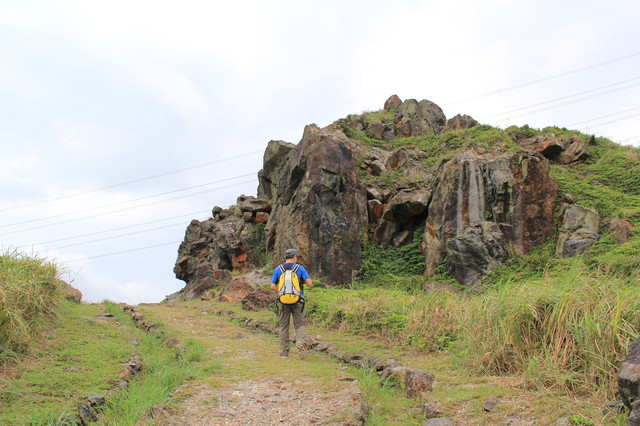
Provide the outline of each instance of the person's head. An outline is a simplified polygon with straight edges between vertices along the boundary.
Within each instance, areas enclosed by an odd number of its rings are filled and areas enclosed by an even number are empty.
[[[293,249],[294,248],[290,248],[285,251],[285,256],[284,254],[285,260],[296,260],[297,258],[297,250]]]

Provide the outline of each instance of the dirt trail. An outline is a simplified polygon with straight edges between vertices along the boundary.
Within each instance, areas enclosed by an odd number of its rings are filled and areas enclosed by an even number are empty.
[[[275,337],[249,331],[196,307],[169,307],[165,305],[143,305],[138,308],[147,317],[160,322],[171,329],[179,332],[182,339],[195,338],[205,346],[216,366],[213,371],[183,386],[173,397],[178,403],[168,416],[164,416],[155,424],[168,425],[277,425],[357,424],[365,406],[358,382],[347,374],[341,366],[324,355],[293,351],[288,359],[282,359],[277,356],[278,345]]]

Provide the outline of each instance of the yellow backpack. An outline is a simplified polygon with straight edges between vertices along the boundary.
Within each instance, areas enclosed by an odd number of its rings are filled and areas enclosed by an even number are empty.
[[[278,297],[280,302],[284,304],[295,304],[301,299],[301,288],[297,271],[301,265],[295,264],[291,270],[286,270],[281,264],[279,267],[281,274],[278,283]]]

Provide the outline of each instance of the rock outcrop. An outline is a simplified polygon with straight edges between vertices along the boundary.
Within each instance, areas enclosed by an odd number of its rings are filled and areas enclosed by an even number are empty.
[[[178,251],[178,256],[174,269],[175,277],[186,282],[187,286],[183,291],[183,297],[189,299],[200,295],[207,289],[215,287],[221,280],[216,274],[216,270],[237,271],[250,271],[254,265],[259,264],[259,245],[263,238],[259,228],[252,220],[248,220],[241,208],[218,211],[213,219],[203,221],[193,220],[187,228],[184,240],[180,245]],[[248,213],[252,218],[254,213]]]
[[[281,261],[286,248],[297,247],[302,262],[312,275],[325,277],[332,286],[350,283],[361,262],[361,240],[372,238],[373,244],[400,247],[415,241],[416,232],[422,232],[421,249],[425,257],[427,276],[446,260],[450,274],[466,286],[477,287],[492,270],[510,256],[527,253],[554,233],[557,184],[550,174],[550,163],[569,164],[587,159],[589,143],[577,135],[568,137],[545,133],[537,136],[527,127],[508,133],[523,151],[504,153],[505,144],[466,150],[456,148],[465,137],[465,130],[479,125],[472,117],[460,114],[448,120],[441,109],[431,101],[410,99],[403,101],[394,94],[385,103],[382,111],[347,116],[321,129],[314,125],[307,126],[298,145],[274,140],[267,143],[256,196],[240,196],[236,204],[227,208],[214,207],[211,219],[191,222],[179,250],[174,273],[188,284],[179,297],[195,297],[207,289],[220,286],[213,273],[219,270],[246,272],[257,266],[274,266]],[[581,226],[574,225],[574,217],[584,215],[578,206],[564,203],[558,220],[562,233],[558,251],[561,257],[581,252],[598,237],[599,221],[585,216]],[[437,135],[453,131],[452,150],[444,140],[439,146],[399,143],[405,136],[430,143]],[[625,238],[625,223],[611,222],[610,229],[621,240]],[[433,154],[448,149],[455,154],[449,157]]]
[[[339,285],[350,282],[353,270],[359,269],[361,254],[360,238],[362,230],[367,228],[367,192],[363,183],[358,177],[350,144],[344,135],[324,132],[315,126],[311,125],[306,127],[301,141],[291,152],[281,172],[280,179],[276,186],[273,209],[266,227],[267,247],[274,255],[274,263],[281,262],[285,250],[290,247],[296,247],[305,266],[316,275],[328,277],[331,282]]]
[[[429,205],[424,238],[424,250],[426,258],[426,272],[430,276],[448,255],[455,260],[448,268],[454,276],[464,279],[464,283],[473,286],[494,266],[500,263],[509,255],[526,253],[541,243],[553,232],[554,210],[558,183],[549,175],[549,162],[539,154],[522,152],[511,155],[503,155],[496,158],[484,158],[476,156],[460,156],[446,163],[434,183],[432,199]],[[462,271],[466,266],[460,263],[473,257],[466,249],[482,254],[481,259],[475,259],[474,274]],[[483,250],[479,246],[490,242]],[[494,226],[483,222],[492,222]]]

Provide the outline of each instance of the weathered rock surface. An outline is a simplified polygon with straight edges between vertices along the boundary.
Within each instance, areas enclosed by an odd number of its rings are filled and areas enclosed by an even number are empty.
[[[633,227],[631,223],[625,220],[618,217],[614,217],[608,222],[609,230],[615,240],[618,244],[622,244],[629,241]]]
[[[423,188],[415,190],[402,190],[395,195],[383,208],[379,224],[376,229],[374,235],[374,240],[376,244],[383,245],[387,245],[391,244],[397,247],[406,244],[412,240],[414,231],[423,224],[426,218],[426,212],[431,194],[430,190]],[[372,219],[376,216],[374,213]]]
[[[285,250],[290,247],[296,247],[306,268],[317,275],[328,277],[332,283],[340,285],[351,281],[352,271],[359,268],[361,256],[360,235],[367,225],[366,189],[357,174],[352,153],[347,144],[339,135],[327,133],[314,126],[306,126],[302,141],[292,150],[286,163],[283,167],[274,200],[273,209],[267,224],[267,247],[274,252],[274,263],[280,263]]]
[[[272,199],[275,193],[275,186],[280,178],[280,172],[287,159],[289,154],[296,145],[282,141],[275,141],[271,140],[267,145],[263,158],[263,167],[258,173],[259,185],[257,191],[258,198]]]
[[[217,300],[235,303],[240,302],[244,299],[251,293],[254,291],[254,287],[243,277],[237,277],[232,280],[222,291]]]
[[[435,379],[435,375],[431,372],[415,368],[410,368],[406,370],[405,377],[405,386],[408,398],[410,398],[419,396],[424,391],[433,391],[433,382]]]
[[[508,258],[508,249],[504,237],[496,223],[485,221],[472,222],[456,236],[447,241],[446,248],[449,272],[457,281],[470,287],[474,287],[481,282],[482,278],[488,275],[494,267],[499,265]]]
[[[596,210],[576,204],[563,203],[560,208],[558,215],[559,234],[556,252],[556,256],[565,258],[574,256],[583,252],[599,239],[599,226],[600,220],[598,212]]]
[[[502,246],[509,255],[528,252],[553,232],[553,215],[558,183],[549,175],[549,162],[539,154],[523,152],[515,154],[488,158],[474,156],[458,156],[444,165],[433,186],[432,198],[429,205],[423,244],[423,248],[426,258],[426,273],[430,276],[447,255],[464,248],[471,238],[477,242],[468,246],[477,248],[481,241],[492,241],[492,248],[484,253],[492,258],[487,265],[475,264],[476,272],[488,269],[504,260],[504,250],[497,248]],[[467,228],[486,221],[494,222],[502,235],[501,239],[485,225],[481,232],[473,231],[464,238],[463,234]],[[466,275],[459,264],[449,271],[458,276]],[[447,241],[459,238],[458,242],[447,245]],[[473,285],[478,282],[472,283],[467,279],[466,285]],[[482,273],[478,273],[476,278],[481,279]]]
[[[415,136],[421,136],[441,133],[446,125],[446,118],[441,108],[432,102],[427,100],[422,100],[419,102],[414,99],[407,99],[399,106],[395,120],[396,129],[396,135],[404,137]]]
[[[252,248],[261,241],[262,236],[258,234],[256,225],[252,222],[245,221],[243,215],[239,213],[204,221],[193,220],[187,228],[184,241],[180,245],[174,271],[177,278],[186,282],[187,286],[196,287],[207,286],[199,282],[207,277],[211,277],[214,271],[221,269],[228,270],[247,271],[251,269],[256,262],[258,255]]]
[[[450,273],[467,286],[477,286],[490,271],[509,256],[526,253],[544,241],[554,230],[557,184],[550,174],[549,161],[565,164],[588,159],[588,143],[577,136],[558,137],[549,132],[532,138],[533,131],[515,131],[510,135],[525,151],[507,154],[484,148],[433,161],[429,156],[439,151],[396,143],[403,137],[421,137],[476,126],[477,122],[469,116],[459,115],[448,120],[437,105],[427,100],[402,100],[394,95],[385,101],[384,110],[374,114],[350,115],[322,129],[312,125],[306,127],[301,141],[296,145],[281,141],[270,141],[266,148],[256,197],[243,195],[229,208],[214,207],[212,220],[191,222],[180,247],[174,271],[177,277],[187,282],[191,295],[216,285],[210,274],[219,269],[244,272],[264,263],[264,249],[272,256],[273,264],[280,263],[285,248],[294,247],[299,250],[301,261],[313,276],[325,277],[332,286],[350,282],[361,261],[361,238],[368,238],[372,228],[374,243],[399,247],[412,242],[416,231],[424,227],[421,248],[426,260],[426,274],[430,276],[447,257]],[[562,248],[563,255],[581,252],[596,235],[592,232],[586,237],[568,232]],[[624,226],[615,229],[613,220],[609,229],[624,239]],[[352,135],[362,133],[375,140],[363,142]],[[559,221],[568,224],[573,207]]]
[[[512,135],[513,139],[524,148],[529,151],[540,153],[556,164],[569,164],[587,160],[590,156],[588,149],[588,145],[594,141],[593,136],[589,141],[585,142],[577,134],[570,137],[561,137],[557,136],[553,133],[545,133],[531,138],[522,138]]]
[[[265,290],[261,289],[256,289],[249,292],[241,301],[243,309],[252,311],[256,311],[268,308],[270,304],[276,302],[276,294],[272,291]]]
[[[459,114],[446,121],[446,125],[449,129],[454,130],[464,129],[473,127],[479,124],[477,121],[470,116],[466,115],[461,115]]]
[[[640,401],[640,338],[630,345],[628,353],[622,361],[620,372],[618,376],[618,390],[624,404],[631,409],[636,401]]]

